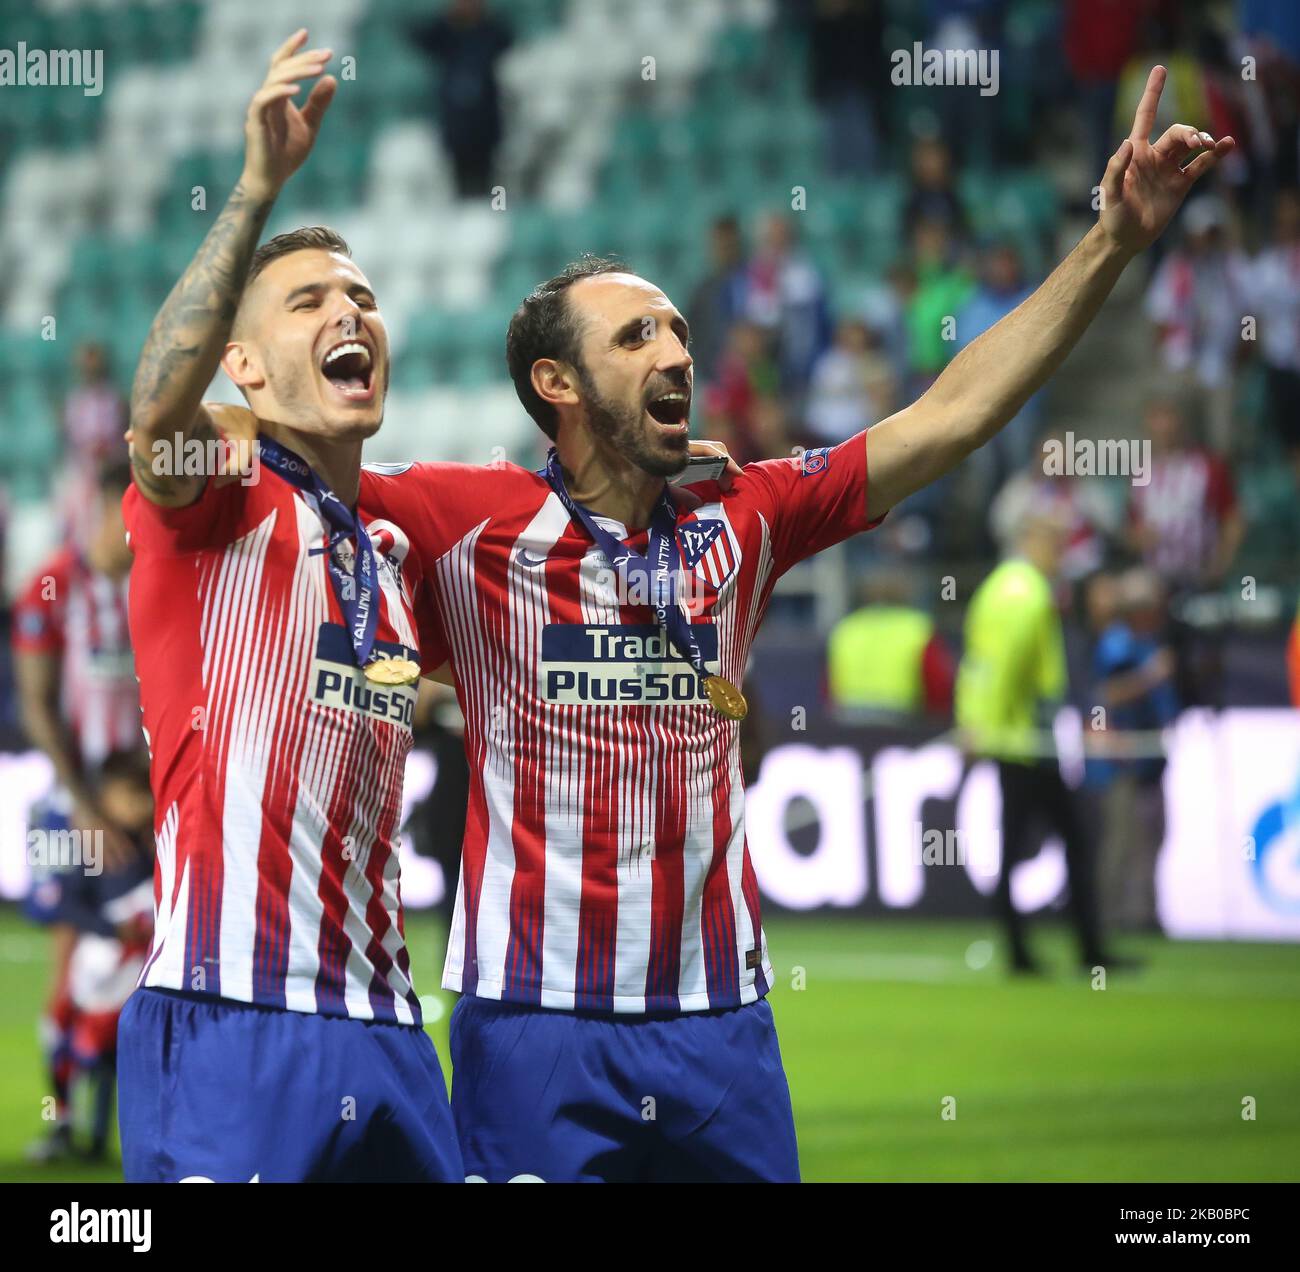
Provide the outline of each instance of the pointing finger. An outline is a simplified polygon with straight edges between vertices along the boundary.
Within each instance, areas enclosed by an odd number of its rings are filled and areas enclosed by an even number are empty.
[[[1151,70],[1141,99],[1135,113],[1130,139],[1135,142],[1148,140],[1156,120],[1159,101],[1167,73],[1163,66],[1157,65]]]

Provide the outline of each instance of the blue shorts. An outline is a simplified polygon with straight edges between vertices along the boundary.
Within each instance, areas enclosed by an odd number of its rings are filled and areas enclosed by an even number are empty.
[[[153,989],[140,989],[128,999],[121,1016],[118,1040],[119,1108],[124,1175],[129,1182],[204,1180],[219,1182],[463,1182],[464,1171],[436,1052],[428,1036],[417,1027],[312,1014]]]
[[[612,1016],[549,1010],[465,996],[457,1003],[451,1019],[452,1105],[469,1179],[500,1183],[524,1177],[551,1182],[721,1182],[798,1181],[799,1171],[793,1115],[770,1006],[764,1000],[734,1009],[670,1016]]]

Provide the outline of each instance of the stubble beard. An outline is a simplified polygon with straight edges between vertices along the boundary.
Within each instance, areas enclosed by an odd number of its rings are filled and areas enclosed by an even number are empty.
[[[679,453],[662,446],[654,445],[643,422],[644,410],[630,408],[602,396],[584,367],[579,369],[589,427],[593,434],[606,443],[622,457],[648,475],[664,480],[679,473],[685,468],[689,455],[685,436]]]

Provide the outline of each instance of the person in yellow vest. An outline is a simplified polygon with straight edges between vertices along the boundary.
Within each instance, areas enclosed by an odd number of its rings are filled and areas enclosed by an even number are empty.
[[[1038,972],[1027,946],[1024,921],[1011,899],[1011,873],[1016,863],[1030,855],[1031,833],[1036,823],[1058,834],[1064,842],[1072,913],[1084,968],[1123,965],[1104,953],[1100,936],[1091,850],[1074,800],[1062,777],[1051,738],[1051,721],[1068,687],[1063,632],[1052,587],[1067,534],[1060,520],[1043,511],[1030,511],[1015,536],[1015,555],[998,566],[974,592],[966,617],[964,650],[958,668],[955,693],[955,719],[965,749],[972,758],[991,760],[997,764],[1002,796],[1002,865],[994,898],[1006,931],[1014,972]]]
[[[837,708],[893,714],[927,714],[945,717],[951,712],[954,662],[930,615],[910,603],[907,579],[889,569],[871,576],[862,588],[862,606],[839,621],[831,630],[827,651],[827,686],[830,702]]]

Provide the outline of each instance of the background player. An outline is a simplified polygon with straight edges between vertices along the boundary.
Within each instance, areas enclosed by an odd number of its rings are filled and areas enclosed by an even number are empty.
[[[506,354],[521,402],[557,446],[545,471],[427,466],[383,480],[382,502],[409,527],[435,583],[436,609],[426,622],[446,638],[465,719],[473,787],[444,986],[465,993],[453,1016],[454,1110],[469,1171],[486,1179],[795,1179],[798,1169],[793,1120],[766,992],[773,981],[745,839],[734,689],[776,578],[797,561],[863,529],[993,436],[1065,357],[1134,255],[1159,234],[1193,182],[1233,146],[1180,124],[1148,144],[1165,71],[1152,70],[1130,134],[1106,167],[1100,220],[1030,299],[965,349],[915,404],[835,447],[749,466],[730,492],[693,509],[670,497],[664,481],[685,465],[693,379],[686,321],[659,288],[606,262],[585,261],[537,288],[513,317]],[[636,586],[672,576],[690,584],[690,623],[674,600],[651,607]]]
[[[68,1153],[99,1160],[106,1152],[113,1102],[119,1015],[143,968],[152,933],[154,852],[152,834],[153,810],[147,754],[142,750],[112,752],[97,770],[96,803],[121,846],[111,866],[100,860],[98,850],[89,868],[63,869],[37,882],[31,902],[39,917],[72,934],[66,966],[50,1005],[43,1030],[55,1084],[58,1118],[51,1134],[32,1155],[44,1161]],[[41,823],[51,834],[74,828],[51,809]]]
[[[361,444],[380,427],[388,381],[388,339],[373,293],[339,237],[321,229],[281,236],[253,251],[279,189],[306,157],[336,86],[329,75],[318,79],[300,110],[291,103],[302,79],[321,76],[330,51],[304,50],[302,29],[281,46],[247,113],[244,176],[155,321],[136,372],[131,415],[135,485],[125,504],[135,562],[130,615],[157,800],[156,934],[139,989],[124,1010],[120,1035],[120,1099],[124,1168],[130,1180],[464,1180],[437,1055],[422,1028],[403,938],[396,837],[419,665],[402,528],[366,513],[360,466]],[[220,361],[257,413],[277,421],[262,438],[260,468],[203,477],[177,477],[178,463],[158,464],[175,438],[210,440],[220,421],[200,400]]]
[[[129,465],[110,465],[97,480],[92,501],[81,509],[81,531],[37,570],[16,602],[12,643],[22,725],[29,739],[46,754],[54,768],[55,788],[37,809],[31,828],[48,836],[71,829],[94,836],[106,859],[94,868],[121,866],[130,854],[127,840],[101,803],[98,780],[100,766],[112,751],[141,745],[139,698],[128,631],[127,586],[131,562],[122,517],[122,497],[130,485]],[[48,1139],[31,1147],[30,1156],[44,1161],[69,1151],[72,1130],[66,1121],[71,1075],[67,977],[78,930],[53,904],[71,873],[82,870],[84,862],[62,862],[48,857],[34,878],[26,913],[50,929],[50,992],[39,1030],[55,1105],[55,1121]]]

